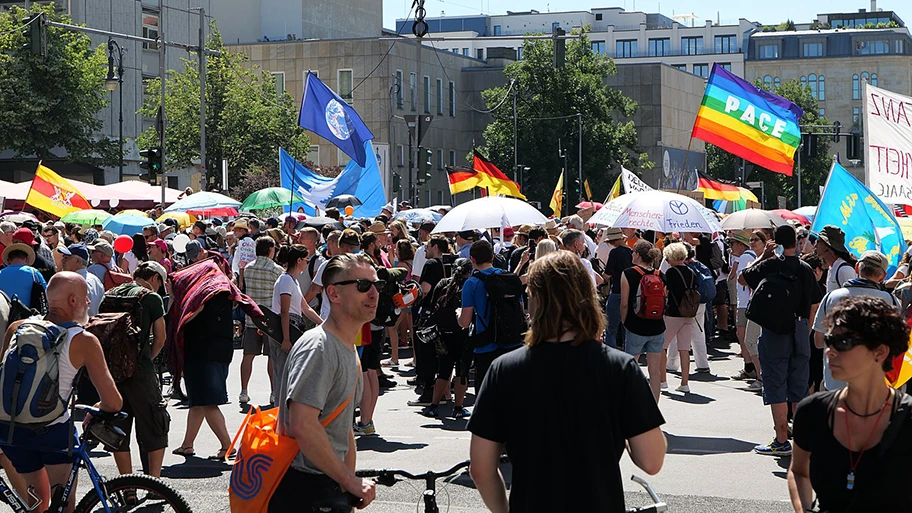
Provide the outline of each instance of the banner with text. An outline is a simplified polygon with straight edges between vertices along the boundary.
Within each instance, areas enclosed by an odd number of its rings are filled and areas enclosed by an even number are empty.
[[[912,165],[912,98],[866,84],[865,91],[864,114],[864,124],[866,151],[865,167],[866,173],[866,184],[871,191],[887,204],[903,204],[912,205],[912,180],[910,176]]]
[[[648,185],[632,172],[622,167],[621,177],[624,188],[624,194],[628,193],[650,191],[654,189]]]

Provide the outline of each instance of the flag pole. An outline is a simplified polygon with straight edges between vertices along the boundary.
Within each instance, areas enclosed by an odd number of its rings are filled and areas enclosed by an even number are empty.
[[[678,182],[676,193],[680,193],[682,183],[683,181],[684,173],[687,167],[687,162],[691,148],[692,143],[693,139],[692,135],[689,140],[682,167]],[[705,152],[704,157],[705,159]]]

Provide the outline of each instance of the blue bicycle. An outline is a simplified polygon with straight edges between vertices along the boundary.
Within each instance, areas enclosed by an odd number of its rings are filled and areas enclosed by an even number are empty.
[[[88,443],[102,442],[110,446],[117,446],[125,436],[124,432],[112,424],[113,420],[124,418],[127,414],[122,412],[112,413],[85,406],[75,407],[91,415],[78,442],[73,448],[75,460],[66,485],[55,489],[47,513],[64,513],[80,468],[85,468],[93,487],[82,499],[75,508],[75,513],[122,513],[144,511],[184,513],[192,513],[191,508],[179,493],[157,478],[139,474],[123,475],[109,480],[102,477],[90,461]],[[37,499],[33,494],[30,498],[35,507],[26,502],[0,477],[0,501],[5,503],[16,513],[30,513],[37,505]]]

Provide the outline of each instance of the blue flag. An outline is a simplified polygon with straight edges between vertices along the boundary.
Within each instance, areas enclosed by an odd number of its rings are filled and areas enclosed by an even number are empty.
[[[885,254],[890,264],[887,275],[892,277],[906,248],[900,227],[891,208],[889,208],[860,181],[838,163],[834,163],[818,208],[811,231],[818,234],[827,224],[837,226],[845,232],[846,248],[857,257],[867,250],[877,250]]]
[[[338,95],[330,89],[313,73],[308,73],[305,84],[302,104],[299,116],[299,125],[315,133],[335,145],[354,160],[359,166],[365,167],[367,159],[363,143],[375,137],[363,122],[357,112]]]
[[[353,159],[336,178],[325,177],[309,169],[280,148],[280,166],[281,186],[295,192],[306,201],[292,205],[292,211],[297,212],[300,207],[306,215],[315,215],[314,207],[325,210],[325,205],[331,198],[344,194],[352,194],[363,203],[352,213],[356,217],[372,217],[378,215],[387,200],[381,180],[378,162],[372,143],[368,140],[363,143],[362,151],[369,156],[366,166],[359,166]]]

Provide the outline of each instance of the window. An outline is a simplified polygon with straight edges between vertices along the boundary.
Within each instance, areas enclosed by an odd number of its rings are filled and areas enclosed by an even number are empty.
[[[768,44],[766,45],[760,45],[757,51],[758,55],[758,59],[777,59],[779,56],[779,48],[777,44]]]
[[[436,153],[437,153],[437,168],[440,170],[444,169],[445,162],[444,161],[444,154],[442,149],[438,149]]]
[[[398,167],[404,167],[404,146],[400,144],[396,146],[396,162]]]
[[[462,48],[462,55],[464,56],[468,56],[470,55],[469,50],[471,49],[467,48]]]
[[[732,68],[731,65],[731,63],[716,63],[722,68],[730,72]]]
[[[771,75],[767,75],[763,77],[762,82],[765,87],[765,88],[769,89],[771,88],[773,83]]]
[[[816,74],[811,73],[808,77],[808,85],[811,91],[811,96],[814,98],[819,100],[818,95],[818,82]]]
[[[681,71],[686,72],[687,70],[686,64],[673,64],[672,67],[677,70]]]
[[[780,78],[778,77],[774,77],[773,82],[774,87],[779,87],[780,85]]]
[[[344,167],[351,161],[351,157],[341,150],[337,148],[337,166]]]
[[[823,50],[823,42],[808,42],[802,44],[802,57],[822,57],[824,53]]]
[[[159,15],[156,13],[142,11],[142,36],[151,39],[156,39],[159,35]],[[156,50],[158,49],[157,43],[143,43],[143,49]]]
[[[456,166],[456,152],[453,150],[449,150],[449,165],[452,166]]]
[[[502,26],[500,25],[494,25],[493,29],[494,33],[494,36],[498,36],[502,35]]]
[[[900,55],[904,54],[904,41],[899,39],[895,40],[895,46],[894,53]]]
[[[807,86],[807,77],[805,76],[801,76],[800,79],[800,81],[802,88],[806,86]]]
[[[817,97],[818,101],[826,101],[825,82],[825,76],[819,74],[818,81],[818,93]]]
[[[448,88],[448,95],[449,117],[456,117],[456,102],[455,98],[456,92],[455,87],[455,83],[451,81]]]
[[[708,77],[709,73],[709,64],[693,64],[693,74],[702,77]]]
[[[885,40],[878,40],[876,41],[860,41],[856,42],[856,54],[862,55],[885,54],[889,54],[889,41]]]
[[[819,108],[818,111],[818,116],[821,117],[825,117],[825,108]]]
[[[860,120],[861,112],[861,108],[859,107],[853,107],[852,112],[853,110],[853,124],[858,124]]]
[[[426,202],[425,206],[429,206],[431,205],[431,201],[432,193],[429,189],[425,191],[426,195]]]
[[[423,103],[425,113],[431,113],[431,95],[430,76],[423,76]]]
[[[591,41],[591,47],[594,53],[600,54],[604,55],[606,50],[605,41]]]
[[[858,73],[852,76],[852,100],[860,100],[860,82]]]
[[[314,163],[316,166],[320,166],[320,147],[317,145],[311,145],[307,157],[307,159]]]
[[[396,70],[395,75],[395,83],[396,105],[398,109],[402,109],[404,101],[403,82],[403,74],[402,70]]]
[[[338,70],[338,93],[350,106],[353,102],[353,83],[352,70]]]
[[[480,60],[484,60],[484,49],[482,48],[478,48],[480,49],[476,49],[476,59]]]
[[[521,46],[517,48],[517,60],[522,60],[523,54],[522,56],[523,48],[522,46]]]
[[[703,51],[703,36],[698,36],[696,37],[682,37],[681,41],[682,51],[682,55],[700,55]]]
[[[737,40],[737,35],[723,35],[714,37],[714,45],[715,53],[722,54],[737,53],[738,49]]]
[[[877,87],[878,85],[878,78],[876,73],[872,73],[871,75],[870,82],[872,86]]]
[[[284,72],[272,72],[271,74],[275,81],[276,96],[281,96],[285,91],[285,76]]]
[[[596,13],[595,16],[596,21],[602,21],[603,19],[603,14],[601,13]]]
[[[410,72],[409,79],[410,101],[410,106],[412,111],[416,111],[416,102],[417,76],[415,72]]]
[[[620,40],[616,42],[616,58],[628,58],[637,56],[637,40]]]
[[[560,27],[560,22],[552,22],[552,33],[557,29],[561,28]]]
[[[442,81],[439,77],[436,81],[437,101],[437,114],[442,116],[444,107],[444,95],[442,87]]]
[[[664,56],[670,55],[670,38],[660,38],[658,39],[649,39],[649,49],[649,56],[653,57]]]
[[[862,82],[869,82],[869,74],[866,72],[862,72],[860,76]]]

